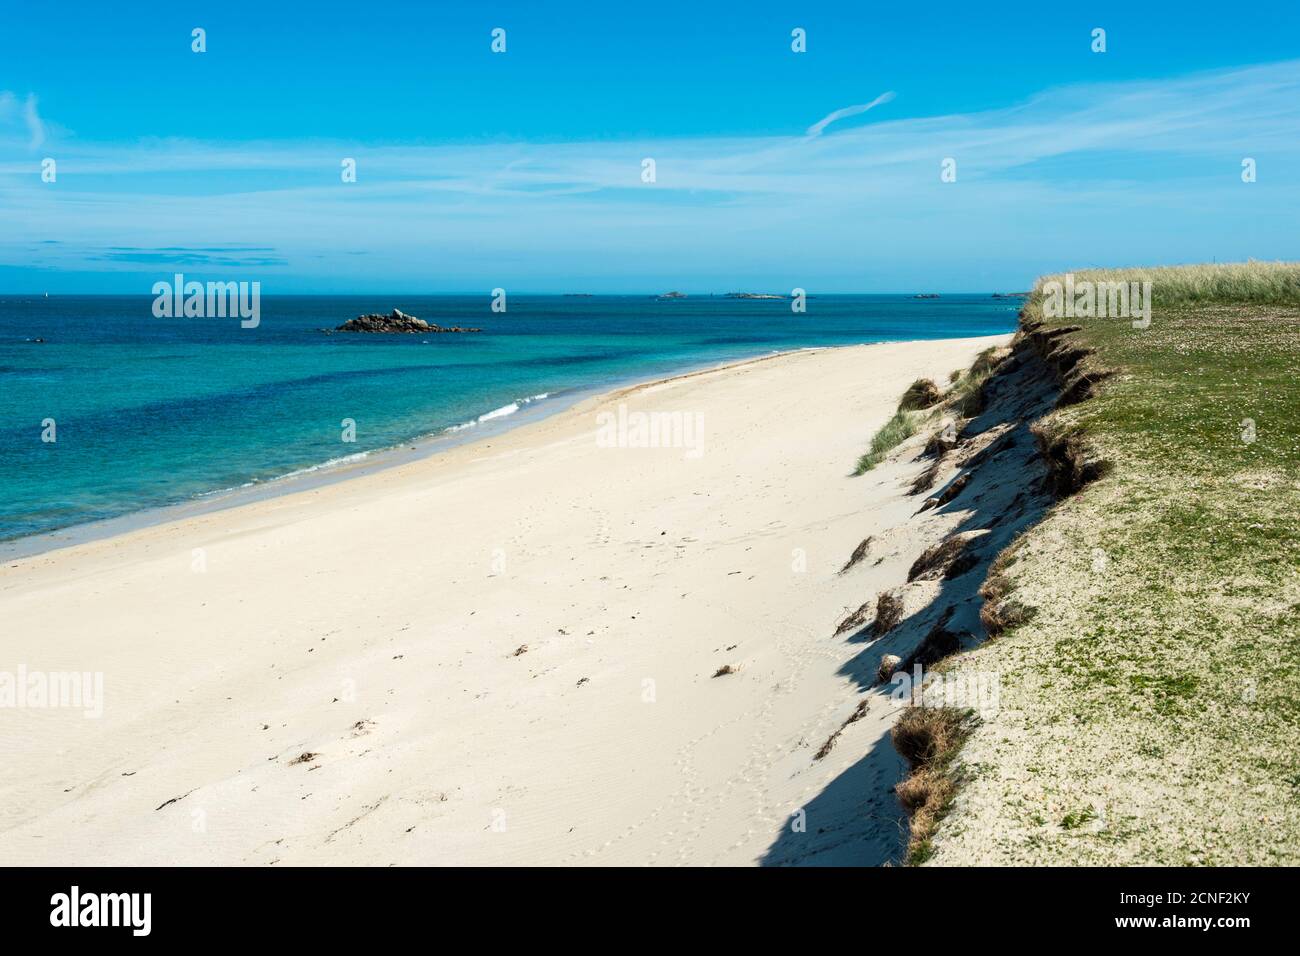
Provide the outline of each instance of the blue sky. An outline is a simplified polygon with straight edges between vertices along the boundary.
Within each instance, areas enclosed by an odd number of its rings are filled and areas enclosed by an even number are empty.
[[[414,291],[625,292],[807,289],[811,292],[1022,289],[1040,272],[1096,266],[1300,256],[1300,4],[1108,4],[891,5],[862,3],[425,3],[75,3],[9,5],[0,30],[0,291],[141,292],[178,269],[197,279],[260,279],[264,292]],[[877,107],[818,126],[827,116],[880,99]],[[340,182],[342,158],[357,159],[357,183]],[[807,53],[790,51],[792,28],[807,30]],[[506,54],[490,52],[492,28],[506,29]],[[207,30],[207,53],[191,52],[192,28]],[[944,158],[957,160],[957,182],[939,181]],[[1244,157],[1256,159],[1258,181],[1240,181]],[[56,159],[57,181],[41,182],[41,160]],[[1106,29],[1106,53],[1091,52],[1093,28]],[[656,182],[641,182],[643,159],[656,160]]]

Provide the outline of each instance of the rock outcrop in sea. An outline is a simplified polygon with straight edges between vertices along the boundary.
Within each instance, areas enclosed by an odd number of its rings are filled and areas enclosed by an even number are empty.
[[[422,334],[480,332],[482,328],[442,327],[395,309],[390,313],[361,315],[344,323],[331,331],[393,334]]]

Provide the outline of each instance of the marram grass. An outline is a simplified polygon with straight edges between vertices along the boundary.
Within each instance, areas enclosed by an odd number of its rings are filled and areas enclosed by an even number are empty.
[[[1150,282],[1154,307],[1171,307],[1201,304],[1251,304],[1300,305],[1300,263],[1252,261],[1248,262],[1138,268],[1081,270],[1073,273],[1075,282],[1112,283]],[[1033,287],[1036,296],[1046,282],[1064,280],[1063,274],[1042,276]]]
[[[886,458],[891,450],[916,433],[917,427],[914,414],[899,409],[881,428],[872,439],[869,451],[860,457],[854,475],[861,475],[875,467]]]

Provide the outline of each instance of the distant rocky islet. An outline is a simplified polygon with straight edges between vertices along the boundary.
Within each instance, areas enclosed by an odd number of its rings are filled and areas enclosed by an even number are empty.
[[[389,314],[366,314],[347,321],[333,329],[325,329],[326,333],[341,332],[383,334],[416,334],[465,333],[482,332],[482,328],[453,326],[442,327],[395,309]]]

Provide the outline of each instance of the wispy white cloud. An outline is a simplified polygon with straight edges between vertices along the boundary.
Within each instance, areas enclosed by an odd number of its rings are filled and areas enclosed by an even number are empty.
[[[873,103],[837,110],[797,135],[430,146],[159,140],[127,145],[65,141],[53,125],[45,149],[60,160],[58,185],[42,184],[31,161],[5,145],[25,124],[15,95],[0,93],[0,204],[7,210],[0,259],[22,261],[41,240],[63,240],[40,255],[49,268],[126,268],[130,264],[102,257],[103,248],[249,244],[273,246],[286,264],[266,267],[286,275],[334,275],[357,268],[358,257],[404,282],[439,276],[527,276],[667,274],[742,267],[760,275],[860,277],[873,269],[893,274],[940,259],[979,262],[995,257],[1059,267],[1196,257],[1300,256],[1287,213],[1300,198],[1300,60],[1161,80],[1056,88],[1009,108],[944,116],[897,118],[825,132],[832,123],[865,112]],[[1239,162],[1248,155],[1260,161],[1258,184],[1240,182]],[[358,182],[340,183],[341,158],[357,159]],[[958,182],[940,184],[940,162],[957,159]],[[641,182],[641,161],[656,159],[657,182]]]
[[[894,91],[887,91],[866,104],[854,105],[836,110],[808,128],[806,134],[809,138],[820,136],[827,126],[837,121],[864,113],[879,105],[890,102],[895,96]]]
[[[30,148],[37,149],[45,142],[45,128],[37,108],[37,97],[33,94],[29,94],[24,105],[23,116],[30,135]]]
[[[29,149],[38,149],[46,141],[45,125],[39,113],[37,95],[29,93],[19,107],[19,99],[16,94],[10,91],[0,91],[0,135],[4,132],[4,127],[20,125],[26,129]]]

